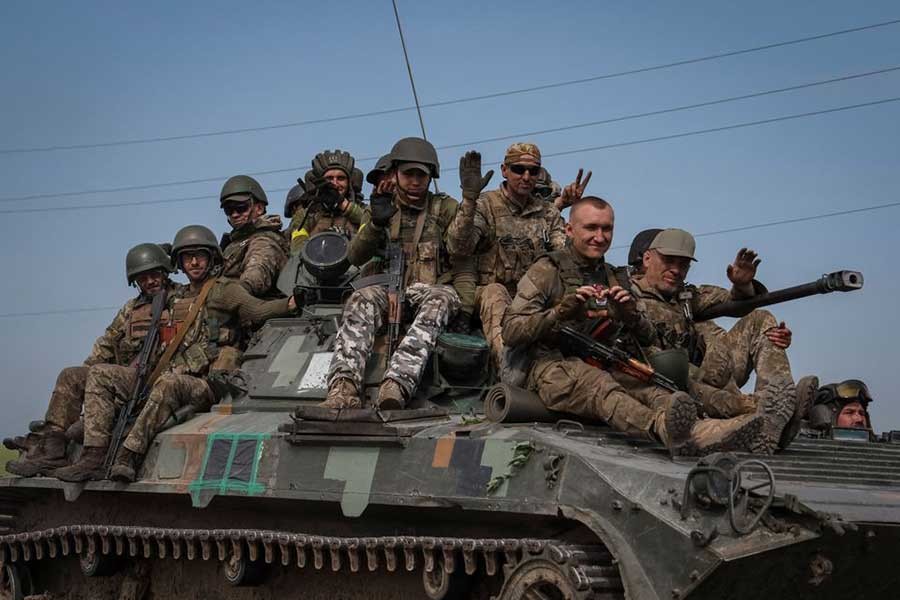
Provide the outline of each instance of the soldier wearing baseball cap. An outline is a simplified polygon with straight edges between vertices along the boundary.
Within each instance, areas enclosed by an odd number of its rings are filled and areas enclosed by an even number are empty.
[[[631,283],[641,309],[655,326],[656,338],[645,350],[648,354],[674,348],[684,348],[691,364],[690,390],[702,403],[707,413],[714,417],[723,418],[758,412],[766,417],[765,442],[759,450],[771,453],[786,446],[799,430],[800,422],[808,410],[819,383],[816,377],[804,377],[795,385],[786,353],[792,333],[768,311],[757,309],[743,317],[728,331],[711,322],[694,322],[694,315],[720,303],[749,298],[765,291],[765,287],[754,278],[760,261],[755,251],[743,247],[725,272],[732,285],[730,290],[711,285],[694,286],[685,282],[692,262],[696,262],[696,240],[690,233],[682,229],[668,228],[651,235],[650,230],[638,234],[632,246],[633,253],[652,235],[640,257],[640,268],[632,274]],[[752,394],[743,394],[739,391],[755,370],[756,386]],[[638,258],[629,256],[630,262]]]

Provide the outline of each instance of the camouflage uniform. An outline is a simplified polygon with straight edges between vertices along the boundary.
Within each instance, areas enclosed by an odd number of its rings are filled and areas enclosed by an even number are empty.
[[[226,277],[239,280],[250,293],[259,297],[266,297],[275,287],[279,273],[287,261],[287,245],[281,232],[282,224],[280,217],[276,215],[263,215],[251,223],[231,232],[223,242],[224,266],[222,274]]]
[[[632,290],[638,301],[639,310],[654,324],[655,334],[645,348],[650,352],[679,347],[687,348],[692,365],[691,384],[697,397],[703,401],[705,410],[712,416],[725,418],[757,411],[759,401],[758,392],[770,383],[794,383],[785,349],[777,348],[766,336],[765,331],[778,326],[775,317],[766,310],[755,310],[741,318],[728,332],[711,321],[696,323],[687,317],[724,302],[745,299],[737,289],[728,290],[715,286],[697,286],[687,285],[668,300],[645,283],[643,274],[632,277]],[[740,389],[755,369],[757,375],[755,389],[757,393],[751,395],[740,394]],[[711,391],[724,388],[730,394],[717,394],[713,403]],[[764,293],[765,287],[754,281],[754,293]]]
[[[427,359],[449,318],[468,300],[470,307],[474,300],[474,275],[468,263],[460,261],[452,265],[443,242],[444,236],[457,211],[458,203],[448,195],[428,193],[421,209],[409,206],[398,200],[399,209],[386,229],[369,222],[361,228],[350,244],[349,259],[353,265],[362,265],[377,255],[383,256],[389,238],[402,244],[407,261],[406,296],[410,306],[417,311],[411,327],[391,358],[385,377],[399,384],[407,398],[411,398],[417,386]],[[361,393],[366,359],[372,349],[375,333],[385,321],[388,303],[386,291],[380,287],[369,287],[355,291],[346,304],[329,372],[329,388],[340,378],[349,379]],[[425,220],[418,244],[412,247],[418,218]]]
[[[292,255],[298,253],[306,241],[315,234],[325,231],[339,231],[349,238],[353,237],[362,223],[368,218],[368,209],[354,198],[349,201],[347,209],[340,214],[336,215],[325,212],[319,205],[298,205],[294,210],[287,232],[290,242],[290,251]]]
[[[451,252],[458,255],[476,255],[478,278],[475,299],[485,337],[497,362],[503,353],[501,334],[503,316],[515,293],[516,285],[538,256],[546,251],[562,249],[566,243],[564,223],[557,209],[534,193],[521,205],[507,195],[503,183],[502,188],[481,194],[475,204],[463,202],[448,232],[448,246]]]

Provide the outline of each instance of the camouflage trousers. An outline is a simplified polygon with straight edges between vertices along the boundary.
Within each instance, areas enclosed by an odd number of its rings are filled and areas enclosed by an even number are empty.
[[[527,387],[537,393],[544,405],[549,409],[591,419],[604,421],[615,429],[633,437],[659,441],[659,427],[664,415],[671,394],[657,386],[645,384],[624,374],[608,372],[589,365],[577,358],[564,358],[556,353],[536,360],[529,373]]]
[[[476,293],[476,304],[478,308],[484,336],[489,346],[494,364],[499,366],[505,349],[501,335],[503,317],[512,300],[510,294],[504,285],[497,283],[493,283],[477,288]]]
[[[765,335],[767,330],[777,327],[778,322],[770,312],[763,310],[754,310],[748,315],[738,320],[730,330],[706,337],[707,351],[700,369],[693,378],[691,393],[700,400],[709,415],[718,418],[727,418],[757,411],[758,400],[755,394],[742,394],[739,389],[747,383],[752,372],[756,373],[755,392],[759,391],[770,382],[794,381],[786,351],[773,345]],[[715,403],[709,401],[710,393],[718,389],[723,389],[732,393],[725,395],[719,394]]]
[[[430,354],[434,349],[437,339],[461,304],[458,294],[451,286],[416,283],[406,289],[406,301],[415,311],[415,316],[405,335],[390,358],[384,378],[396,381],[408,398],[412,397],[418,385]],[[362,396],[364,374],[367,360],[373,348],[376,333],[386,322],[388,306],[388,291],[382,286],[370,286],[354,292],[345,305],[341,327],[338,332],[328,376],[329,388],[338,378],[345,378],[351,381]]]
[[[192,405],[198,413],[208,411],[214,400],[212,392],[204,379],[188,375],[167,373],[160,376],[155,382],[128,435],[123,443],[124,447],[139,455],[144,455],[156,434],[160,432],[167,421],[180,407]]]
[[[84,446],[89,447],[107,447],[110,442],[110,437],[118,413],[128,400],[136,384],[137,370],[131,367],[106,364],[98,364],[89,368],[84,393]]]
[[[65,430],[80,418],[84,403],[85,387],[90,367],[82,366],[64,368],[59,374],[52,392],[47,410],[45,414],[45,422],[58,429]]]

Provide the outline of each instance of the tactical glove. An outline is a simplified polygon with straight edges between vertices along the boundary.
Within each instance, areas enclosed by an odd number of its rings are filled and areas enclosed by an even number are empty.
[[[342,200],[341,196],[338,190],[328,182],[323,182],[317,189],[317,198],[322,207],[325,212],[332,214],[336,213]]]
[[[579,297],[576,293],[570,293],[563,297],[559,304],[554,309],[560,320],[569,320],[574,319],[582,315],[585,307],[585,301]]]
[[[477,199],[482,191],[487,185],[494,174],[494,170],[490,170],[482,177],[481,170],[482,166],[480,153],[476,151],[470,151],[460,158],[460,162],[459,173],[462,191],[463,199],[471,202]]]
[[[386,228],[389,224],[391,219],[397,211],[397,209],[393,202],[393,195],[381,194],[372,197],[370,201],[371,223],[379,227]]]

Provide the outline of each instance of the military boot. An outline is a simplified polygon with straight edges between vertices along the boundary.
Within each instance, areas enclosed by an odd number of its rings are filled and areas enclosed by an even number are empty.
[[[772,454],[777,449],[783,432],[796,411],[798,402],[796,389],[792,381],[785,380],[767,382],[758,394],[758,414],[764,417],[764,425],[761,443],[754,450],[754,452]]]
[[[691,430],[690,440],[683,449],[682,455],[702,456],[718,452],[741,452],[752,451],[759,440],[765,424],[765,420],[763,416],[756,414],[747,414],[728,419],[717,419],[707,418],[699,420]]]
[[[698,403],[685,392],[677,392],[672,395],[664,412],[658,416],[655,430],[655,434],[674,456],[678,455],[683,447],[689,443],[692,429],[699,420],[698,409]]]
[[[104,479],[106,474],[104,468],[104,464],[107,451],[106,447],[85,447],[78,461],[70,466],[57,469],[48,473],[48,475],[59,479],[63,481],[74,482],[80,482]]]
[[[8,462],[5,469],[10,473],[24,477],[30,477],[69,465],[66,455],[67,440],[63,431],[55,430],[49,430],[42,434],[38,443],[34,445],[17,460]]]
[[[319,404],[320,407],[337,409],[346,408],[361,408],[362,404],[356,387],[348,378],[338,378],[329,387],[325,400]]]
[[[110,470],[110,479],[123,482],[130,483],[136,481],[136,473],[138,462],[140,455],[122,446],[120,449]]]
[[[405,408],[406,401],[404,392],[398,383],[392,379],[385,379],[380,387],[376,403],[377,408],[381,410],[399,410]]]
[[[806,418],[814,401],[816,393],[819,387],[819,379],[815,376],[805,376],[798,381],[796,385],[796,403],[794,412],[781,434],[778,445],[779,449],[784,450],[795,439],[801,428],[802,420]]]

